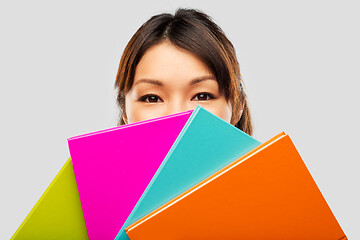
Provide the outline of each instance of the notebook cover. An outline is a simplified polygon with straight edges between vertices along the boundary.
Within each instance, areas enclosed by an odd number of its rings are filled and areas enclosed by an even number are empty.
[[[260,144],[259,142],[245,133],[199,106],[194,111],[174,144],[139,201],[124,225],[118,234],[116,239],[129,239],[125,232],[125,228],[134,222],[167,202],[173,198],[224,167]]]
[[[32,239],[42,240],[55,239],[53,240],[72,239],[88,239],[77,187],[73,169],[71,159],[69,158],[53,180],[35,205],[17,230],[12,237],[11,240],[34,240]]]
[[[79,190],[79,194],[89,239],[113,240],[143,192],[153,176],[191,114],[191,111],[121,126],[68,139],[69,148],[73,163],[75,176]]]
[[[345,235],[335,218],[289,137],[283,133],[258,147],[212,176],[172,200],[152,213],[125,229],[131,240],[144,239],[168,239],[296,239],[333,240],[346,239]]]

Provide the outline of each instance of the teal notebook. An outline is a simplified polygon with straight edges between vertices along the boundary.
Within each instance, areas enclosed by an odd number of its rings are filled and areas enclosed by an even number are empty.
[[[180,194],[234,161],[260,144],[260,142],[228,123],[199,106],[193,112],[149,184],[124,224],[115,239],[120,240],[129,239],[125,232],[125,228]]]

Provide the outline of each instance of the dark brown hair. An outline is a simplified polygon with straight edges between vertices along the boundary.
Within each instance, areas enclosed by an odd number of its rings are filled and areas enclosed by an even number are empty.
[[[176,46],[186,50],[194,54],[206,64],[214,75],[219,85],[219,90],[232,105],[232,112],[231,123],[248,134],[252,136],[252,123],[238,63],[233,45],[227,38],[219,26],[206,14],[198,10],[181,8],[176,11],[175,15],[165,13],[153,16],[138,29],[127,45],[121,58],[116,79],[115,86],[118,90],[117,100],[121,111],[125,114],[125,96],[130,90],[133,84],[134,76],[136,67],[145,52],[151,47],[164,41],[168,41]],[[120,118],[119,125],[124,124],[123,118]]]

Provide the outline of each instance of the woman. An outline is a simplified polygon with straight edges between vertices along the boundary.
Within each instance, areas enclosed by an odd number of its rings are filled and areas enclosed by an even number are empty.
[[[237,59],[233,46],[219,27],[205,14],[199,11],[191,9],[178,9],[174,15],[168,14],[160,14],[152,17],[140,27],[131,39],[125,49],[120,62],[115,84],[118,91],[117,99],[121,112],[120,125],[140,121],[193,109],[199,105],[252,136],[252,123]]]

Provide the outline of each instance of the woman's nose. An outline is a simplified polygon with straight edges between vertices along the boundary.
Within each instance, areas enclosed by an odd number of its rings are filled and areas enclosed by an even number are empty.
[[[175,102],[169,103],[166,109],[166,111],[165,115],[169,115],[178,113],[183,112],[190,110],[192,110],[192,108],[189,104],[182,102],[178,101],[180,102]]]

